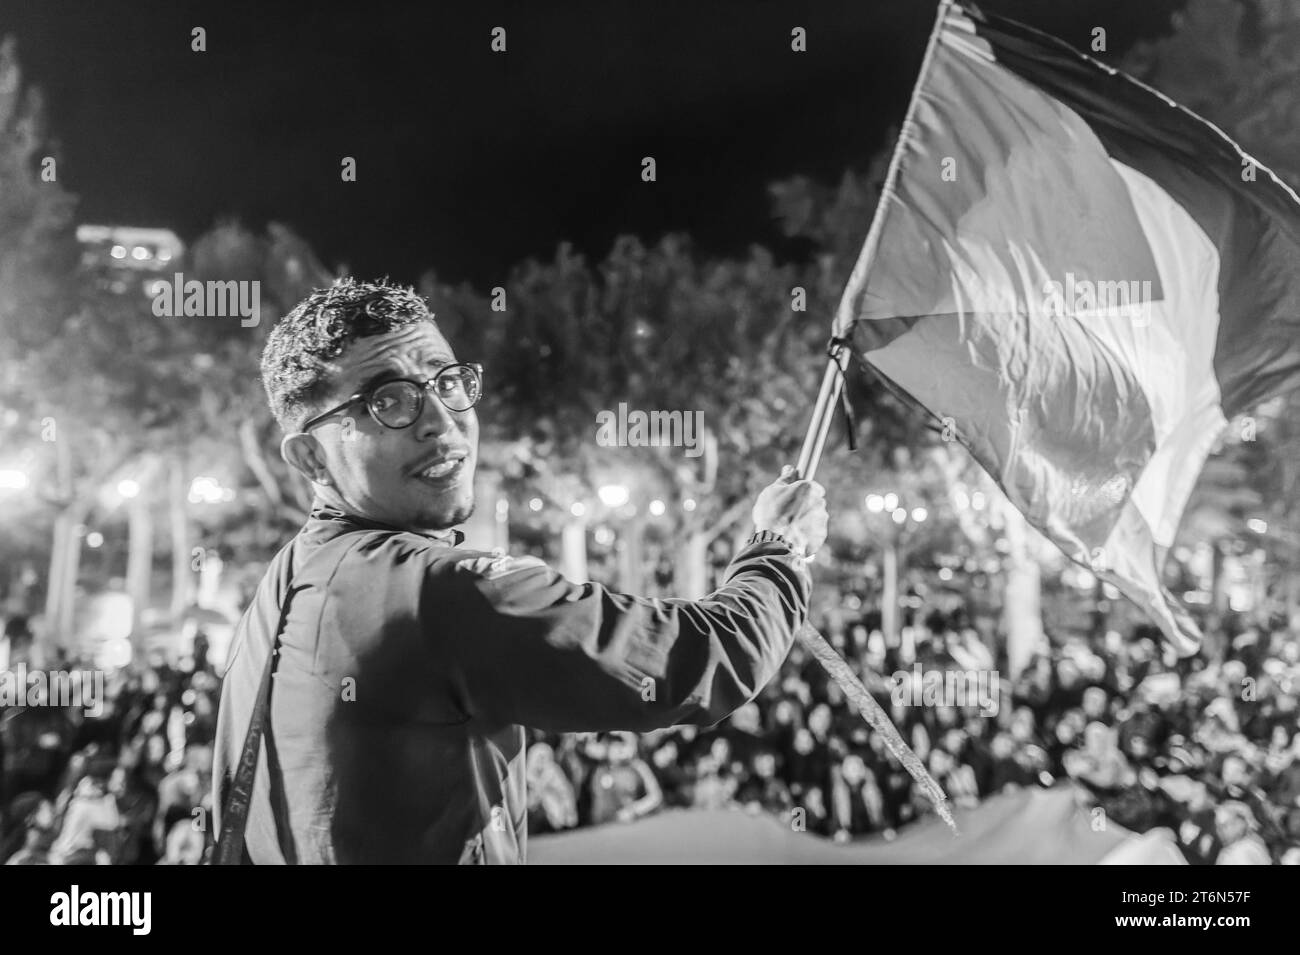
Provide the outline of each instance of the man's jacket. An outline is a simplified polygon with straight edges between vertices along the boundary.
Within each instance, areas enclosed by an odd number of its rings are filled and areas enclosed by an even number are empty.
[[[684,723],[712,725],[755,696],[778,671],[805,616],[811,583],[804,562],[781,543],[754,543],[738,553],[721,588],[700,601],[636,598],[593,584],[573,584],[535,558],[499,557],[355,518],[318,503],[302,531],[272,561],[235,633],[219,711],[214,773],[217,820],[242,748],[263,671],[283,614],[268,726],[263,740],[246,832],[247,859],[254,863],[523,863],[526,849],[525,726],[548,731],[648,730]]]

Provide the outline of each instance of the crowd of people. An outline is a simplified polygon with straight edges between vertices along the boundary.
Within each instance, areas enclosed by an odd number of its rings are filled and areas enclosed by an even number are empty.
[[[0,862],[7,864],[197,865],[205,861],[212,845],[211,767],[220,682],[209,663],[201,635],[192,655],[175,667],[161,661],[138,672],[119,671],[107,677],[103,702],[95,707],[30,705],[0,711]],[[76,669],[79,661],[67,660],[59,666]]]
[[[1009,787],[1073,785],[1090,812],[1138,833],[1165,826],[1190,864],[1300,864],[1300,740],[1296,710],[1300,681],[1300,639],[1284,627],[1242,630],[1212,659],[1171,660],[1154,633],[1139,631],[1126,641],[1113,631],[1093,646],[1084,640],[1067,640],[1035,658],[1014,681],[996,678],[992,705],[969,692],[965,699],[916,706],[920,692],[903,692],[901,682],[934,671],[995,675],[995,660],[969,627],[933,617],[893,649],[863,627],[850,628],[847,656],[851,664],[956,806],[969,808]],[[901,764],[853,710],[816,662],[796,646],[781,676],[727,722],[702,732],[687,726],[637,737],[624,733],[551,737],[537,734],[529,752],[530,831],[541,832],[636,819],[665,807],[733,808],[776,814],[794,826],[841,841],[876,834],[888,839],[933,809]]]
[[[998,677],[998,661],[962,620],[934,616],[908,627],[898,647],[861,625],[848,627],[839,642],[848,660],[957,807],[969,808],[1009,787],[1073,785],[1091,810],[1136,833],[1167,826],[1190,864],[1300,863],[1300,736],[1296,697],[1300,690],[1300,637],[1283,627],[1242,630],[1218,654],[1174,662],[1151,632],[1064,641],[1037,657],[1012,681]],[[527,757],[531,833],[629,822],[668,807],[727,808],[777,815],[796,828],[841,841],[874,835],[888,839],[933,809],[901,765],[811,658],[796,646],[781,674],[757,699],[714,728],[679,727],[649,734],[533,734]],[[104,707],[94,718],[77,708],[30,706],[0,712],[0,858],[6,864],[200,864],[212,851],[211,761],[219,683],[200,638],[192,658],[110,677]],[[991,677],[992,698],[936,699],[901,692],[902,682],[936,670]]]

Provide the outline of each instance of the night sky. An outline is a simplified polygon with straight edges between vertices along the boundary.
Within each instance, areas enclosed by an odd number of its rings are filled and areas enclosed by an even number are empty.
[[[621,232],[653,240],[666,231],[685,230],[707,254],[742,254],[754,241],[789,255],[770,217],[765,183],[801,172],[834,183],[846,167],[862,168],[902,117],[936,7],[932,0],[819,0],[802,3],[755,0],[600,0],[596,2],[310,3],[0,0],[0,32],[16,34],[26,77],[44,88],[64,185],[81,197],[80,222],[172,227],[188,242],[221,217],[232,216],[253,227],[278,219],[304,234],[331,267],[345,262],[354,273],[412,280],[432,266],[444,280],[496,285],[510,266],[531,255],[547,258],[564,239],[597,258]],[[997,0],[984,5],[1086,47],[1093,26],[1107,28],[1111,62],[1133,42],[1169,32],[1169,18],[1186,0]],[[792,27],[808,29],[808,53],[790,52]],[[640,160],[656,157],[659,182],[642,183]],[[356,157],[358,182],[340,182],[340,160]],[[207,53],[190,52],[190,30],[207,29]],[[507,29],[508,53],[488,48],[494,26]]]

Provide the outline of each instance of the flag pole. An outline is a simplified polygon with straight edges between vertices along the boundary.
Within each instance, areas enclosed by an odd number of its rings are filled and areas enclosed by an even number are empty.
[[[819,632],[806,621],[798,636],[801,643],[841,689],[849,701],[860,713],[929,798],[941,818],[956,834],[957,830],[944,790],[930,774],[923,763],[902,738],[890,719],[846,662]],[[831,351],[831,356],[797,466],[799,478],[812,479],[819,463],[836,404],[843,387],[840,360],[842,345],[834,345]]]
[[[837,404],[843,392],[845,364],[849,354],[843,332],[852,322],[855,293],[864,289],[866,276],[876,250],[883,221],[880,211],[893,191],[904,144],[911,133],[921,85],[928,72],[947,11],[954,0],[940,0],[915,87],[885,179],[882,194],[863,246],[841,300],[828,353],[829,359],[796,467],[799,478],[812,480],[816,474]],[[799,634],[799,640],[836,683],[932,802],[941,818],[956,833],[957,829],[944,791],[902,737],[887,715],[845,661],[812,625],[806,622]]]
[[[843,389],[843,362],[845,346],[839,343],[831,345],[830,355],[810,422],[796,466],[799,477],[811,480],[816,473],[825,444],[829,428],[834,416],[835,408]]]

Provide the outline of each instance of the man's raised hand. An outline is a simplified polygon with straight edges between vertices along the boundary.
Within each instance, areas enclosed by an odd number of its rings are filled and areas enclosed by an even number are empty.
[[[781,476],[759,494],[753,509],[753,520],[756,530],[773,532],[788,540],[794,548],[807,556],[814,554],[823,544],[827,535],[828,515],[825,500],[825,489],[818,482],[798,479],[794,468],[787,465],[782,469]]]

